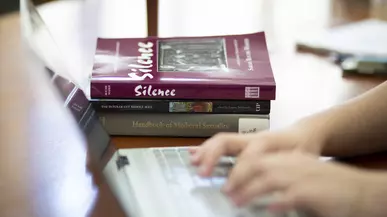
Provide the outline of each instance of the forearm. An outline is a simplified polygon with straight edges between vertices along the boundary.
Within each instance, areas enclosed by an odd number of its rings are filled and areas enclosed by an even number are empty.
[[[318,137],[318,141],[322,141],[321,151],[322,155],[335,156],[347,156],[370,153],[385,150],[387,150],[387,84],[386,82],[360,96],[345,103],[327,110],[305,118],[297,124],[303,127],[313,136]]]
[[[360,194],[358,198],[359,200],[356,207],[353,207],[353,217],[361,217],[365,216],[372,217],[385,217],[387,213],[387,208],[386,204],[387,196],[387,172],[378,172],[373,171],[364,173],[362,179],[361,177],[362,183],[360,187],[359,185]]]

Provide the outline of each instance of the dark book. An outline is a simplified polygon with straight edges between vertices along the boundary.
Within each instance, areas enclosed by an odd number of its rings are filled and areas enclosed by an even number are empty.
[[[155,114],[133,113],[116,113],[96,112],[103,126],[110,135],[119,136],[159,136],[182,137],[210,137],[218,133],[223,132],[248,133],[253,133],[269,129],[270,123],[269,115],[254,115],[232,114],[199,114],[195,115],[189,114]]]
[[[46,67],[47,75],[51,77],[51,81],[59,96],[62,99],[64,107],[66,107],[70,111],[81,130],[82,130],[83,134],[91,147],[89,149],[93,158],[101,159],[106,151],[111,141],[110,135],[109,135],[100,122],[96,112],[82,90],[73,83],[67,79],[55,73]]]
[[[274,100],[276,93],[276,85],[271,66],[264,32],[250,34],[203,37],[184,37],[166,38],[150,37],[144,38],[98,39],[91,80],[90,94],[91,98],[98,99],[108,98],[113,99],[191,99],[244,100]]]
[[[113,100],[90,100],[94,108],[97,112],[125,112],[148,113],[196,113],[201,114],[205,113],[220,114],[269,114],[270,112],[271,101],[239,101],[205,100],[148,100],[136,99],[120,100],[117,99]]]

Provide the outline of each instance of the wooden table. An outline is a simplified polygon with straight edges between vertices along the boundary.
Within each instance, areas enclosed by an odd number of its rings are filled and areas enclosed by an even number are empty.
[[[0,17],[0,156],[0,216],[15,217],[25,216],[34,217],[66,217],[91,216],[96,217],[113,216],[118,217],[124,215],[101,174],[97,166],[87,164],[87,146],[77,130],[77,126],[48,90],[47,84],[38,80],[39,76],[30,73],[21,50],[18,13]],[[284,127],[301,117],[342,102],[363,92],[381,83],[385,78],[343,77],[335,66],[320,58],[311,55],[295,53],[291,45],[291,34],[284,35],[287,23],[294,26],[295,19],[289,20],[285,12],[278,12],[276,16],[281,19],[276,36],[276,45],[271,54],[278,85],[278,93],[271,115],[271,125],[273,129]],[[158,138],[145,138],[117,137],[113,139],[114,148],[119,148],[200,144],[204,139]],[[387,154],[379,153],[371,156],[361,156],[347,162],[361,166],[387,169]],[[303,1],[294,0],[287,10],[296,10]]]

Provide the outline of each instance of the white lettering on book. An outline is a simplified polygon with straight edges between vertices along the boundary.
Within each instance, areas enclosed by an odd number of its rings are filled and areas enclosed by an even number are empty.
[[[153,59],[152,61],[153,53],[153,49],[152,49],[154,44],[152,42],[148,42],[144,43],[145,42],[139,42],[138,44],[139,48],[138,51],[140,52],[140,56],[137,57],[137,63],[135,64],[129,64],[128,67],[129,67],[131,72],[127,74],[131,80],[143,80],[146,78],[153,79],[154,76],[151,74],[153,65]]]
[[[250,40],[247,38],[245,38],[244,41],[244,49],[246,54],[246,58],[245,62],[246,61],[248,65],[248,70],[253,72],[254,68],[252,61],[252,56],[250,48]]]
[[[137,85],[134,90],[136,94],[136,96],[174,96],[176,95],[175,91],[176,93],[175,89],[154,89],[153,90],[152,85],[147,86]]]
[[[247,133],[251,133],[258,132],[265,130],[270,129],[270,121],[269,119],[264,117],[259,118],[250,118],[246,117],[248,118],[239,118],[238,123],[238,132],[243,134]]]

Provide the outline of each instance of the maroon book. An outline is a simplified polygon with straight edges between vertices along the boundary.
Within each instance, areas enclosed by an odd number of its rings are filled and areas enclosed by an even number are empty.
[[[98,39],[97,46],[91,80],[91,98],[96,99],[108,98],[121,99],[211,99],[234,100],[275,100],[276,86],[269,58],[264,31],[251,34],[202,37],[184,37],[164,38],[152,37],[144,38]]]

